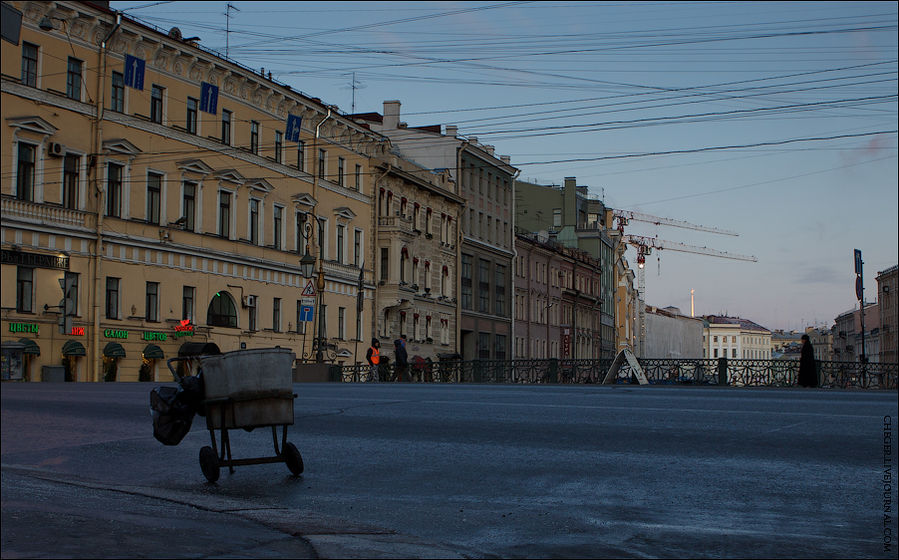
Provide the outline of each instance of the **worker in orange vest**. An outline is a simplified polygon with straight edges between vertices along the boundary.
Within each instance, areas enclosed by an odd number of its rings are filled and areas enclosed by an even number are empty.
[[[380,345],[378,338],[373,338],[372,343],[366,354],[367,359],[370,366],[370,371],[368,380],[371,382],[379,382]]]

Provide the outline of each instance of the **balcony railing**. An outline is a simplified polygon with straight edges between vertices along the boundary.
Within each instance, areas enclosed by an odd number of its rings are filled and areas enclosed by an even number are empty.
[[[474,361],[444,360],[409,366],[413,381],[435,383],[569,384],[602,384],[612,363],[612,359],[592,360],[527,359],[523,360],[478,360]],[[787,360],[668,359],[643,359],[637,360],[651,385],[725,385],[735,387],[792,387],[797,385],[799,362]],[[847,388],[897,390],[898,363],[869,363],[817,361],[819,383],[822,388]],[[345,382],[363,382],[368,380],[369,369],[367,365],[342,366],[340,379]],[[620,366],[615,383],[631,383],[632,372],[627,364]],[[380,377],[382,381],[395,379],[395,371],[393,363],[380,367]]]
[[[93,230],[95,226],[95,214],[78,210],[65,208],[61,206],[20,200],[13,197],[5,196],[2,199],[2,213],[5,219],[16,218],[46,225],[52,225],[68,227],[73,227],[84,230]]]

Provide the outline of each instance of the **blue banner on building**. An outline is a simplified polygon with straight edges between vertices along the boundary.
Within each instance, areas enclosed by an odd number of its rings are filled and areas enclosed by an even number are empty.
[[[125,59],[124,82],[126,86],[139,90],[143,90],[145,70],[145,61],[131,55],[126,55]]]
[[[302,117],[290,114],[288,116],[286,130],[286,137],[287,141],[295,142],[299,142],[300,136],[300,132],[302,121]]]
[[[217,107],[219,91],[219,87],[206,82],[202,82],[201,87],[201,91],[200,110],[212,114],[217,114]]]

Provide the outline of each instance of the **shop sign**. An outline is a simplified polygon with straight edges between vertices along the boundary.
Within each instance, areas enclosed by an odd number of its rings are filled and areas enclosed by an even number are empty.
[[[142,332],[142,339],[146,341],[167,341],[167,334],[160,332]]]
[[[66,333],[70,335],[80,336],[84,336],[85,332],[85,328],[83,327],[75,327],[73,326],[69,333]]]
[[[106,329],[104,332],[104,336],[107,338],[111,338],[126,339],[128,338],[129,331],[125,330]]]
[[[9,328],[10,332],[17,333],[32,333],[37,334],[39,331],[39,324],[17,323],[10,323]]]
[[[69,257],[25,252],[21,251],[12,251],[3,249],[0,253],[0,262],[4,264],[52,269],[69,270]]]
[[[190,319],[186,320],[181,320],[180,324],[174,327],[175,332],[174,337],[179,338],[185,336],[193,336],[194,332],[194,325],[190,324]]]

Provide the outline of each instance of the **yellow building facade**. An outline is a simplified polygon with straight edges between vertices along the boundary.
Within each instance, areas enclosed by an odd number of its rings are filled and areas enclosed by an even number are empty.
[[[313,338],[323,338],[326,359],[347,362],[364,361],[364,350],[374,331],[373,230],[374,170],[387,150],[388,141],[321,103],[183,39],[176,29],[163,33],[86,2],[8,2],[23,17],[18,42],[2,41],[2,225],[0,231],[2,246],[2,339],[4,346],[4,377],[35,381],[58,374],[72,381],[171,380],[164,363],[186,342],[214,342],[223,350],[280,346],[294,349],[299,359],[312,356]],[[324,274],[325,288],[321,296],[301,273],[299,261],[308,251]]]

